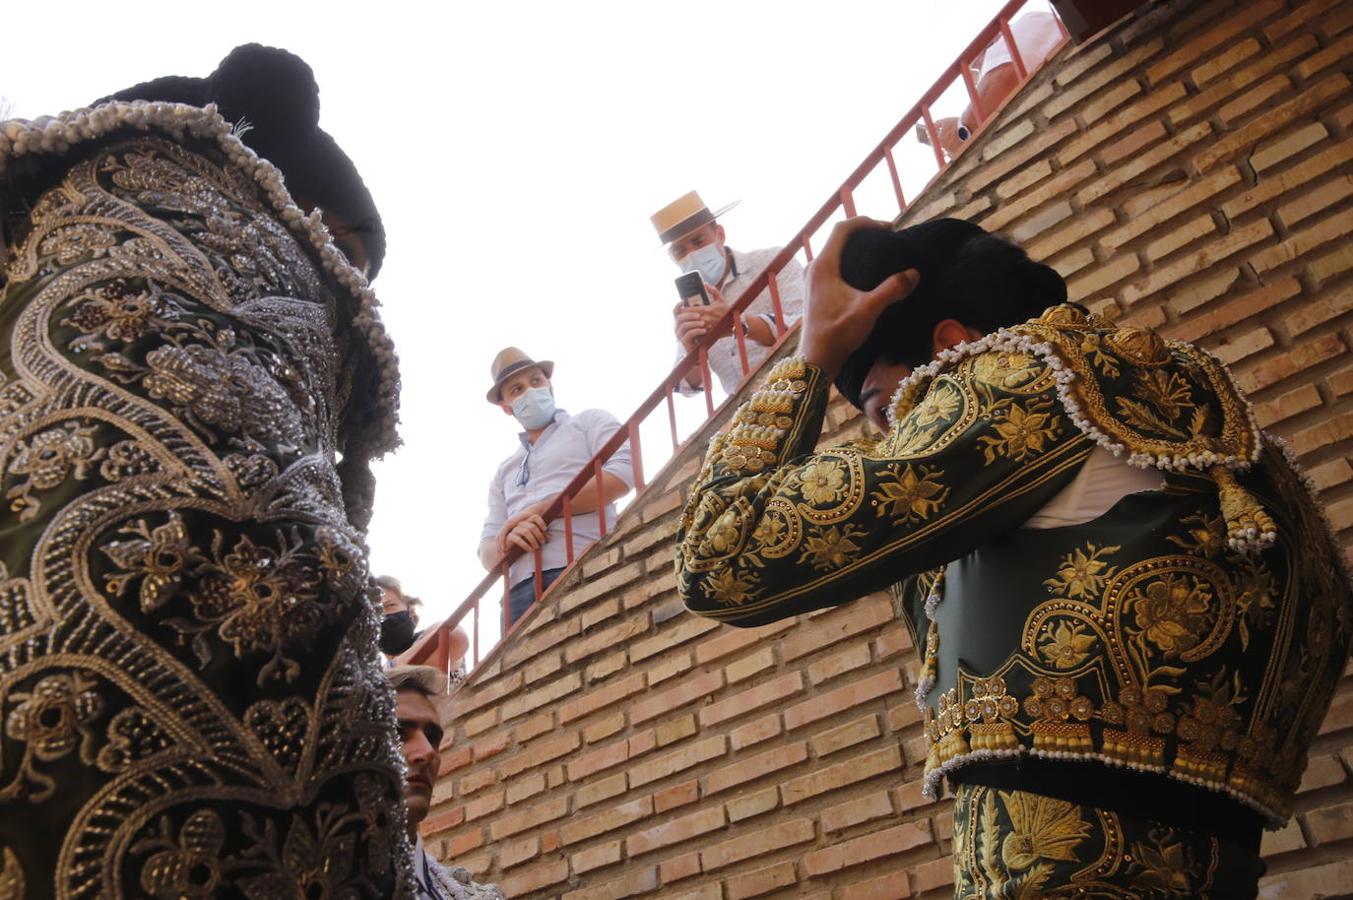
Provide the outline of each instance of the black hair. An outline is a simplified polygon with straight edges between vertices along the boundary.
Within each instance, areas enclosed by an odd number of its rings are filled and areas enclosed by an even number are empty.
[[[885,309],[866,341],[849,356],[836,380],[837,388],[857,409],[864,380],[877,358],[918,368],[931,360],[933,331],[940,322],[951,318],[983,334],[1035,318],[1047,308],[1066,301],[1066,286],[1060,275],[1050,267],[1031,261],[1022,248],[999,236],[958,220],[938,220],[896,232],[858,232],[847,245],[842,255],[842,277],[859,290],[870,290],[896,272],[916,267],[921,279],[911,295]],[[937,228],[941,222],[955,224]]]

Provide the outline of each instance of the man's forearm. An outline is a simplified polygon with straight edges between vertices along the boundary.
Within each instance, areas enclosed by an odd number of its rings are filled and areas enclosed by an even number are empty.
[[[572,513],[588,513],[595,512],[598,508],[596,478],[594,477],[587,482],[572,499],[571,508]],[[603,471],[602,476],[606,502],[611,503],[622,497],[630,491],[630,487],[623,480],[612,474]]]
[[[485,569],[490,571],[494,569],[501,558],[496,540],[492,538],[482,540],[478,548],[478,553],[481,563]]]

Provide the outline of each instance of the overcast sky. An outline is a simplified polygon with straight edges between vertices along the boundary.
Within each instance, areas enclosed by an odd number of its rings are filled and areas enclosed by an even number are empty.
[[[917,0],[613,2],[292,3],[6,3],[0,89],[19,118],[55,113],[146,79],[168,74],[205,75],[236,44],[255,41],[291,49],[312,64],[321,88],[321,123],[352,156],[376,199],[388,231],[389,254],[375,286],[403,363],[403,449],[378,466],[378,505],[370,537],[374,569],[395,575],[439,618],[453,610],[483,574],[475,555],[490,474],[517,444],[515,423],[484,400],[490,359],[509,343],[554,362],[558,405],[571,411],[600,406],[624,421],[671,368],[675,268],[658,247],[647,216],[687,190],[696,189],[711,206],[742,201],[724,221],[730,245],[745,250],[782,244],[792,236],[999,8],[999,0]],[[912,192],[934,173],[929,151],[909,139],[897,158]],[[678,399],[685,423],[703,419],[703,399]],[[897,211],[863,198],[859,212],[889,219]],[[650,438],[644,446],[652,474],[667,452]]]

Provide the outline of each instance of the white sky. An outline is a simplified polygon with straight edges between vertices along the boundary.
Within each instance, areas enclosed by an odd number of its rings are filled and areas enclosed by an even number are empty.
[[[402,450],[378,466],[378,503],[370,538],[374,570],[395,575],[427,604],[430,620],[451,613],[483,574],[475,555],[490,474],[517,444],[515,423],[483,399],[492,355],[509,343],[556,362],[554,385],[559,405],[572,411],[601,406],[624,421],[671,368],[675,268],[658,246],[647,216],[693,188],[712,206],[742,201],[724,221],[730,245],[745,250],[785,243],[829,196],[1002,4],[997,0],[920,0],[611,2],[349,3],[290,2],[205,4],[142,2],[130,7],[78,2],[5,4],[0,90],[19,118],[58,112],[143,80],[167,74],[207,75],[234,45],[251,41],[286,47],[311,63],[321,88],[321,123],[354,159],[382,211],[390,250],[375,286],[403,363]],[[897,155],[910,195],[933,174],[933,156],[910,137]],[[667,455],[666,416],[662,411],[643,440],[650,478]],[[684,422],[703,420],[703,398],[677,398]],[[890,219],[897,210],[860,198],[859,212]]]

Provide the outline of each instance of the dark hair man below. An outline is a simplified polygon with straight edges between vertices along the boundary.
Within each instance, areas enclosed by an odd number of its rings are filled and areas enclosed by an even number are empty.
[[[473,882],[468,871],[463,866],[447,870],[427,853],[417,828],[430,812],[433,789],[440,771],[440,746],[451,715],[446,675],[430,666],[400,665],[387,670],[386,676],[396,693],[396,715],[403,755],[406,763],[405,792],[409,838],[414,845],[415,900],[501,900],[503,895],[496,885],[481,885]]]
[[[946,775],[955,793],[956,896],[997,897],[1081,890],[1097,897],[1244,897],[1256,894],[1261,830],[1287,821],[1307,757],[1347,657],[1353,615],[1348,572],[1313,496],[1276,440],[1259,432],[1248,404],[1222,366],[1204,352],[1137,327],[1117,327],[1069,303],[1058,275],[972,224],[943,219],[895,232],[860,218],[841,224],[811,268],[799,356],[779,362],[714,443],[682,519],[677,556],[679,586],[689,610],[746,627],[837,604],[891,584],[923,656],[917,696],[929,745],[925,782],[933,796]],[[885,433],[880,440],[815,451],[831,381]]]

